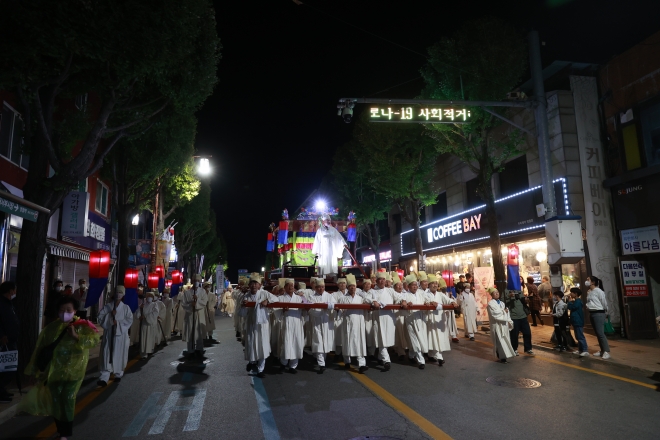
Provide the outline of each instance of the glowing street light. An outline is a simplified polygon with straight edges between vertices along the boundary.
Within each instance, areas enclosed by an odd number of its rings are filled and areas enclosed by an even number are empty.
[[[140,218],[139,214],[136,214],[132,219],[132,224],[133,226],[137,226],[139,223],[139,218]]]
[[[327,205],[325,201],[321,200],[317,200],[315,204],[315,209],[316,207],[317,212],[325,212],[327,209]]]
[[[261,267],[261,272],[265,272],[265,267]]]
[[[211,172],[210,162],[208,158],[200,158],[198,169],[199,174],[203,176],[209,175]]]

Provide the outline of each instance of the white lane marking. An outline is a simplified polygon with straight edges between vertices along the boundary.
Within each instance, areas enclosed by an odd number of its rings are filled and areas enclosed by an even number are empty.
[[[265,440],[280,440],[279,434],[270,405],[269,400],[261,379],[253,376],[252,381],[254,391],[258,406],[264,437]]]

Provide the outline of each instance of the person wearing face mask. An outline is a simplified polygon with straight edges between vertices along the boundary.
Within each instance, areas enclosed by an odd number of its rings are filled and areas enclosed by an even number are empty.
[[[489,301],[487,310],[488,312],[491,338],[493,347],[493,352],[497,358],[502,363],[508,363],[507,359],[516,356],[510,340],[510,330],[513,329],[513,322],[510,317],[509,311],[504,302],[500,300],[500,294],[498,290],[492,287],[487,289],[492,299]]]
[[[64,285],[62,281],[58,279],[54,281],[52,288],[49,291],[47,297],[47,301],[44,313],[45,321],[45,326],[56,320],[58,317],[57,303],[62,296],[64,291]]]
[[[204,350],[204,338],[206,334],[206,308],[208,300],[208,296],[205,290],[201,287],[202,275],[195,275],[194,284],[191,289],[184,291],[182,301],[182,306],[185,310],[184,329],[187,345],[187,353],[189,357],[196,356],[201,358]]]
[[[587,295],[586,306],[589,311],[590,319],[591,324],[596,334],[600,348],[600,350],[592,355],[598,357],[602,356],[602,359],[610,359],[610,348],[604,332],[604,325],[607,317],[608,305],[604,291],[602,289],[602,284],[601,280],[594,276],[589,276],[584,284],[588,288]]]
[[[173,307],[173,301],[170,297],[170,288],[165,288],[162,295],[162,301],[165,307],[165,318],[162,324],[166,340],[170,339],[172,331],[173,315],[172,311]]]
[[[79,286],[73,293],[74,298],[79,302],[79,309],[77,312],[78,316],[83,319],[87,319],[88,310],[85,306],[88,291],[86,285],[86,280],[80,278],[79,282]]]
[[[18,341],[20,324],[12,302],[16,296],[16,284],[12,282],[8,281],[0,284],[0,352],[16,350]],[[10,383],[14,375],[14,372],[2,372],[0,375],[0,403],[10,403],[13,395],[6,390],[6,386]]]
[[[112,302],[105,305],[99,314],[98,320],[99,324],[104,330],[101,343],[99,367],[101,374],[97,384],[102,387],[107,385],[111,374],[114,374],[114,381],[119,383],[123,375],[128,361],[129,339],[128,333],[133,321],[133,314],[130,309],[130,307],[122,302],[125,292],[124,286],[117,286],[115,289],[115,294]]]
[[[98,330],[91,322],[77,318],[75,313],[79,305],[74,297],[61,297],[58,303],[58,319],[44,328],[39,335],[35,350],[25,370],[25,374],[36,376],[37,382],[19,403],[18,410],[35,415],[47,415],[53,417],[60,440],[65,440],[72,435],[76,400],[76,396],[84,378],[89,357],[89,349],[99,344]],[[44,358],[41,352],[53,354]],[[45,347],[54,346],[52,352]]]
[[[138,343],[140,339],[140,323],[139,314],[140,308],[144,302],[144,287],[140,282],[137,287],[138,299],[138,307],[134,313],[133,312],[134,317],[132,325],[130,331],[130,346],[134,345]]]
[[[463,284],[463,291],[459,293],[456,299],[458,304],[461,308],[464,324],[465,337],[473,341],[475,340],[474,336],[477,331],[477,306],[475,298],[471,291],[471,285],[467,282]]]
[[[142,359],[146,359],[149,355],[153,353],[155,348],[157,339],[156,335],[160,330],[158,326],[158,322],[159,310],[158,306],[154,301],[155,296],[153,292],[147,292],[145,295],[144,301],[137,310],[138,318],[141,322],[139,323],[140,335],[139,341],[140,343],[140,352]]]

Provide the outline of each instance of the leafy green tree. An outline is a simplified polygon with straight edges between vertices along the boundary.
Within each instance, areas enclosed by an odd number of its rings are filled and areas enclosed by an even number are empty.
[[[338,204],[342,213],[346,214],[350,211],[354,211],[356,215],[356,225],[359,232],[366,236],[370,248],[375,252],[376,264],[380,268],[380,232],[378,226],[379,221],[385,219],[391,204],[385,196],[377,191],[372,185],[369,166],[369,157],[361,153],[360,145],[354,140],[339,148],[334,156],[332,172],[332,180],[330,184],[338,198]]]
[[[369,113],[364,113],[360,118],[354,130],[354,137],[359,147],[359,152],[365,159],[364,173],[373,191],[396,205],[404,219],[413,227],[415,248],[417,255],[423,255],[423,250],[420,227],[420,213],[422,208],[434,204],[439,190],[434,182],[436,161],[440,154],[433,139],[426,135],[424,128],[417,124],[390,124],[368,122]]]
[[[209,234],[215,233],[215,216],[210,208],[210,195],[211,191],[209,183],[203,182],[198,195],[192,199],[190,203],[175,210],[173,216],[174,221],[178,223],[175,229],[175,243],[179,259],[188,269],[188,274],[197,273],[198,268],[191,264],[194,260],[196,255],[201,255],[201,252],[209,242]]]
[[[15,92],[24,124],[24,153],[30,155],[29,174],[23,189],[25,198],[54,212],[71,189],[101,168],[107,155],[120,140],[148,131],[166,108],[172,108],[181,113],[194,112],[210,94],[216,82],[216,71],[220,45],[216,30],[214,13],[209,0],[99,0],[92,2],[77,0],[24,0],[0,2],[0,89]],[[21,323],[21,365],[25,364],[37,341],[40,281],[40,274],[46,247],[48,216],[39,215],[37,222],[24,222],[18,256],[17,286],[20,292],[17,307]]]
[[[429,62],[421,71],[427,86],[423,91],[423,98],[445,100],[481,100],[500,101],[519,83],[526,70],[527,64],[525,38],[508,24],[501,20],[493,18],[484,18],[466,23],[452,38],[446,38],[428,49]],[[501,171],[507,160],[520,154],[523,141],[520,131],[508,125],[506,136],[497,135],[496,130],[501,130],[502,120],[480,107],[471,107],[472,121],[465,124],[435,124],[426,126],[429,134],[436,140],[436,147],[439,152],[453,154],[466,164],[478,177],[477,194],[486,204],[486,218],[489,230],[495,277],[499,281],[498,288],[504,289],[505,271],[502,258],[492,182],[493,174]],[[507,114],[503,107],[489,109],[501,115]]]

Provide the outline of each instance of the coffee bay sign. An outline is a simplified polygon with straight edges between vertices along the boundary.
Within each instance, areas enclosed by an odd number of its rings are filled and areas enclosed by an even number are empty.
[[[35,222],[38,216],[38,211],[21,204],[5,198],[0,195],[0,211],[15,215],[24,219]]]
[[[399,122],[403,123],[407,122],[420,123],[465,123],[471,121],[471,109],[444,106],[440,107],[428,106],[378,106],[374,105],[370,107],[370,122]]]
[[[425,252],[457,246],[462,246],[487,240],[489,236],[488,222],[485,213],[485,204],[478,207],[420,226],[423,250]],[[544,228],[545,222],[544,217],[538,217],[535,205],[543,203],[541,187],[539,186],[496,200],[496,212],[499,231],[501,236],[531,232]],[[556,199],[559,216],[568,215],[565,199],[567,191],[564,179],[558,179],[554,181]],[[414,235],[412,229],[401,233],[401,256],[415,255]]]

